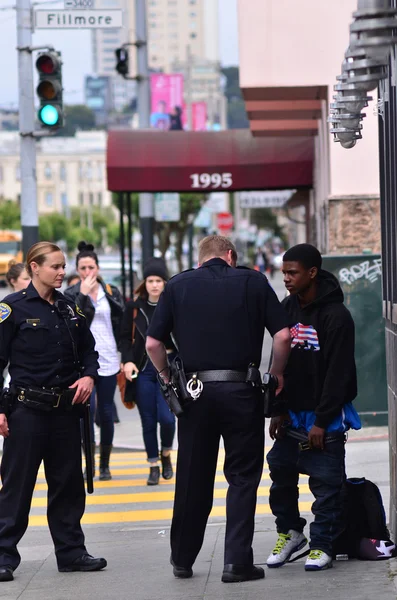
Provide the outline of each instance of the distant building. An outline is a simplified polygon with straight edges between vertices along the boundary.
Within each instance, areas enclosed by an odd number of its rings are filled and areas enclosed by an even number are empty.
[[[150,69],[171,74],[173,63],[186,61],[189,46],[193,58],[211,61],[219,61],[218,6],[218,0],[146,0],[147,9],[148,55]],[[126,80],[116,73],[116,65],[115,50],[127,42],[135,42],[135,3],[131,0],[95,0],[95,8],[111,9],[120,8],[124,11],[124,21],[126,26],[120,29],[101,29],[93,30],[92,35],[93,72],[98,76],[111,76],[113,103],[115,110],[121,110],[130,103],[132,97],[136,95],[136,82]],[[136,47],[129,46],[129,68],[131,77],[137,74],[136,61]]]
[[[14,109],[0,109],[0,131],[17,131],[19,127],[19,115],[18,110]]]
[[[37,180],[38,208],[40,215],[56,211],[68,215],[71,207],[80,207],[88,212],[90,207],[106,207],[112,204],[111,194],[107,190],[106,167],[106,149],[107,133],[102,131],[80,131],[72,138],[59,137],[51,138],[43,138],[37,142]],[[19,201],[21,192],[20,187],[19,136],[18,132],[0,132],[0,198]]]

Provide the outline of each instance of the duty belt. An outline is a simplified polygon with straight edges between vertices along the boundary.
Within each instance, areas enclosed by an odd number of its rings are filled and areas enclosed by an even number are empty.
[[[186,374],[186,378],[190,380],[195,378],[199,380],[203,383],[210,382],[223,382],[246,383],[251,383],[260,386],[261,384],[261,376],[259,370],[255,367],[248,367],[247,371],[227,370],[213,370],[199,371]]]
[[[59,409],[70,410],[72,407],[72,402],[76,391],[75,389],[49,388],[37,388],[28,386],[24,387],[20,386],[16,386],[11,389],[12,395],[20,402],[31,408],[35,408],[39,410],[48,411],[55,409]]]
[[[197,378],[199,380],[203,383],[212,382],[247,382],[247,372],[236,371],[232,370],[210,370],[206,371],[200,371],[186,374],[187,379]]]

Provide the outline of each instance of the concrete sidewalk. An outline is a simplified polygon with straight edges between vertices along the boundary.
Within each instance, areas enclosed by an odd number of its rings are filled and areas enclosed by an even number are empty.
[[[234,584],[221,584],[220,579],[223,566],[223,549],[224,525],[217,524],[208,526],[203,548],[194,567],[194,577],[189,580],[175,580],[169,562],[169,526],[151,528],[115,527],[86,527],[89,552],[107,557],[109,564],[107,569],[99,573],[79,573],[61,574],[57,570],[48,531],[30,529],[24,538],[21,550],[23,562],[15,574],[14,582],[0,584],[1,600],[107,600],[113,598],[120,600],[256,600],[263,597],[280,600],[315,600],[331,598],[335,600],[395,600],[397,595],[394,580],[397,569],[397,559],[381,562],[346,561],[334,562],[334,568],[320,573],[305,573],[303,559],[275,570],[266,569],[266,580]],[[256,564],[264,563],[277,538],[272,517],[265,517],[257,520],[254,547]]]

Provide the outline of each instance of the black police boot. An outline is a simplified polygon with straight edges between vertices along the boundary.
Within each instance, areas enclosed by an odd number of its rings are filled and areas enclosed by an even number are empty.
[[[254,565],[250,566],[245,565],[225,564],[222,576],[221,581],[225,583],[240,582],[261,579],[265,577],[264,569],[262,567],[258,567]]]
[[[162,471],[162,476],[165,480],[169,480],[172,479],[173,475],[173,470],[171,460],[171,455],[165,456],[164,457],[162,453],[161,455]]]
[[[14,579],[13,572],[13,568],[10,566],[2,566],[4,567],[0,567],[0,582],[12,581]]]
[[[102,558],[95,558],[86,553],[80,557],[72,562],[71,564],[63,566],[58,566],[58,572],[69,572],[80,571],[85,572],[94,571],[98,571],[106,567],[107,563],[106,559]]]
[[[100,469],[99,480],[103,481],[110,480],[112,477],[109,468],[109,461],[112,448],[112,445],[100,445],[100,460],[99,471]]]
[[[92,443],[91,446],[92,464],[92,473],[93,479],[95,476],[95,451],[96,447],[95,443]],[[87,479],[86,474],[86,467],[84,470],[84,480],[86,480]]]
[[[150,486],[158,485],[159,484],[160,474],[160,468],[157,466],[152,466],[154,467],[150,467],[150,473],[147,481],[147,485]]]
[[[193,571],[191,567],[182,567],[175,564],[173,560],[171,554],[170,561],[170,562],[173,567],[173,573],[176,578],[187,579],[187,578],[191,578],[193,575]]]

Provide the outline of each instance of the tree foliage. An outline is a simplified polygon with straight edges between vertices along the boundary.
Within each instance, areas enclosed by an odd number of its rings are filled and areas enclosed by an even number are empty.
[[[271,208],[256,208],[251,210],[250,215],[250,219],[251,223],[257,225],[258,229],[265,229],[270,231],[274,237],[279,237],[284,240],[285,238],[285,234],[282,227],[278,223],[277,215],[275,213]]]
[[[180,193],[180,220],[177,222],[168,222],[156,223],[156,230],[159,240],[159,248],[163,257],[171,244],[171,238],[175,235],[175,251],[179,270],[183,271],[182,255],[183,257],[183,241],[190,225],[199,211],[206,197],[205,194],[195,193]]]
[[[14,201],[1,199],[0,202],[0,228],[5,229],[20,230],[21,226],[20,208],[18,203]]]

